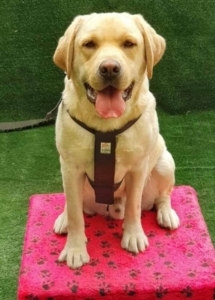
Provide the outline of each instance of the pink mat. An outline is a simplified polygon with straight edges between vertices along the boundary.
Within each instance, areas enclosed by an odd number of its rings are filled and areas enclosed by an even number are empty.
[[[156,212],[144,212],[142,219],[143,227],[149,239],[150,246],[145,252],[135,255],[127,252],[120,247],[122,221],[107,219],[101,216],[85,217],[86,225],[86,234],[89,240],[88,249],[91,259],[90,263],[77,270],[71,270],[64,264],[57,261],[58,256],[64,245],[66,237],[54,234],[52,230],[54,221],[64,207],[64,194],[37,195],[31,196],[29,213],[19,280],[18,295],[19,300],[30,299],[39,300],[72,299],[93,300],[102,298],[107,299],[142,299],[162,299],[170,300],[191,298],[196,299],[215,299],[215,252],[208,233],[207,228],[200,210],[196,193],[191,187],[185,186],[175,187],[172,196],[172,203],[180,218],[181,222],[180,228],[173,232],[159,228],[156,222]]]

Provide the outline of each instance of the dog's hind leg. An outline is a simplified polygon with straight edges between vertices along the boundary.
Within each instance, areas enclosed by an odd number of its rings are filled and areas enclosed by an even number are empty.
[[[68,230],[68,223],[67,210],[67,206],[65,203],[64,211],[59,215],[54,224],[54,228],[53,229],[56,234],[67,234]]]
[[[147,184],[152,185],[149,189],[153,189],[157,195],[154,203],[157,210],[157,221],[160,226],[174,230],[178,227],[180,223],[179,218],[175,211],[171,206],[171,200],[170,196],[175,180],[175,166],[174,161],[171,154],[165,149],[159,159],[153,170],[152,170],[150,182]]]

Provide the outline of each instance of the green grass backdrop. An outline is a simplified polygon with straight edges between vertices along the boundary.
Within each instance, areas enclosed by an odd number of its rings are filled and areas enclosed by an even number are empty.
[[[212,240],[215,244],[214,216],[215,202],[215,121],[214,80],[215,68],[214,53],[215,9],[214,0],[155,0],[105,1],[95,0],[91,1],[81,0],[77,1],[67,0],[1,0],[0,7],[0,121],[24,120],[31,118],[41,118],[56,104],[63,88],[63,73],[52,63],[52,57],[58,40],[75,15],[94,12],[121,11],[127,11],[133,13],[141,13],[167,41],[167,50],[164,57],[155,69],[153,78],[151,82],[151,88],[157,99],[161,131],[176,162],[176,185],[184,184],[191,185],[196,189],[203,214],[207,223]],[[0,287],[0,299],[11,300],[16,299],[17,282],[28,208],[28,202],[30,195],[38,193],[48,193],[61,192],[62,188],[59,162],[54,140],[54,125],[30,130],[0,134]]]
[[[9,119],[16,120],[43,116],[54,105],[58,98],[63,86],[62,72],[57,69],[52,62],[52,58],[58,39],[63,33],[75,15],[95,12],[120,11],[127,11],[133,13],[141,13],[167,41],[167,51],[162,61],[155,69],[156,80],[152,80],[151,87],[158,100],[159,106],[172,113],[179,113],[196,110],[215,109],[214,95],[215,63],[215,40],[214,36],[215,26],[215,6],[213,0],[144,0],[117,1],[111,0],[107,1],[95,0],[90,1],[82,0],[48,0],[44,1],[34,0],[1,0],[0,7],[0,26],[1,30],[0,43],[0,53],[1,59],[0,66],[0,120],[5,121]]]

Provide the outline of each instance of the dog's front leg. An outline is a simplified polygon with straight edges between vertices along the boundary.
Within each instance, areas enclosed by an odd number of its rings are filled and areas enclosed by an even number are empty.
[[[121,244],[122,248],[123,248],[131,252],[138,253],[145,250],[148,246],[148,240],[143,230],[141,222],[141,202],[143,189],[146,178],[148,166],[147,161],[141,168],[131,171],[127,174],[125,178],[126,186],[126,195],[127,197],[125,211],[125,216],[123,226],[123,236]]]
[[[85,234],[84,222],[83,213],[83,193],[85,176],[83,171],[78,168],[75,164],[67,163],[61,159],[61,165],[65,196],[66,196],[67,217],[68,221],[67,228],[68,232],[66,244],[64,248],[59,257],[59,261],[67,261],[67,265],[73,269],[81,267],[84,264],[89,262],[89,256],[87,251],[86,244],[87,240]]]

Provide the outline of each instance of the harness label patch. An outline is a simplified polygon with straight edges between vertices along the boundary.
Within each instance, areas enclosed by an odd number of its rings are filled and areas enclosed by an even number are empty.
[[[100,153],[103,154],[111,154],[111,143],[101,143],[100,146]]]

